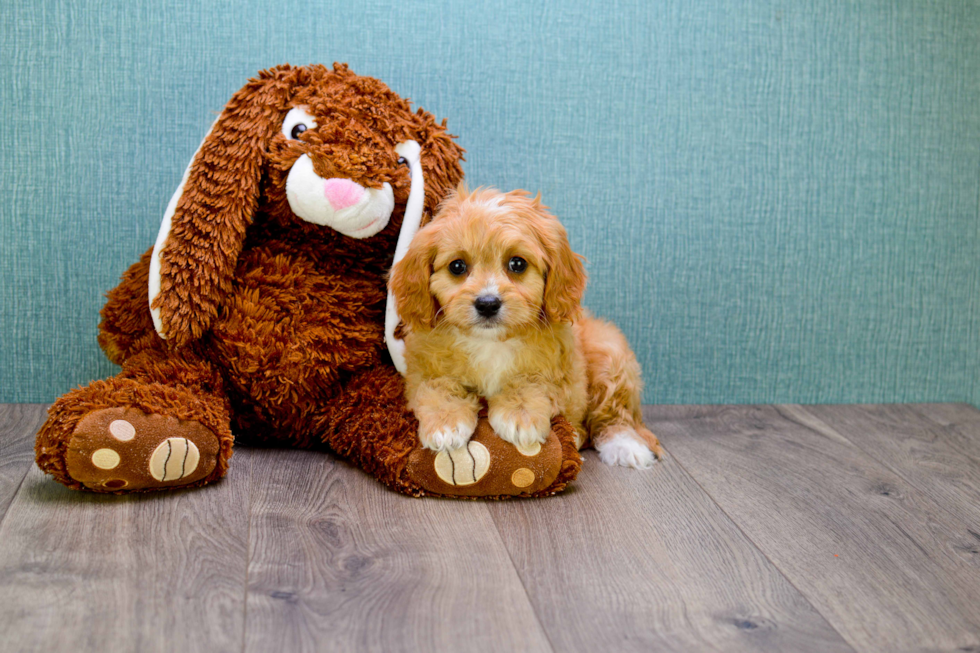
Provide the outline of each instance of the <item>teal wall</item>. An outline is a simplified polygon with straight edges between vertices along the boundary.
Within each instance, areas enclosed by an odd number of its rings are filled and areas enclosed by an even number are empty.
[[[347,61],[358,73],[376,76],[448,122],[469,152],[466,171],[471,183],[538,190],[566,223],[576,248],[588,257],[592,280],[586,303],[624,328],[645,367],[650,403],[980,401],[980,4],[973,2],[586,0],[555,2],[249,2],[179,3],[142,0],[7,0],[0,22],[0,401],[48,401],[72,387],[115,372],[95,344],[102,296],[154,238],[165,206],[214,115],[251,74],[272,64]]]

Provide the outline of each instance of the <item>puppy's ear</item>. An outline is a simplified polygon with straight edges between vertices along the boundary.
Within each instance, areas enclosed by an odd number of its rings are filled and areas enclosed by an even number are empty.
[[[541,241],[546,253],[547,261],[543,308],[546,318],[552,322],[566,322],[574,320],[581,311],[581,302],[587,282],[587,277],[581,256],[572,251],[568,239],[566,230],[557,219],[549,214],[540,206],[538,198],[534,198],[535,205],[547,218],[539,222],[544,226],[540,234]]]
[[[394,299],[397,313],[409,329],[418,331],[432,329],[435,325],[435,319],[438,308],[436,300],[431,294],[429,284],[436,248],[429,229],[424,228],[417,233],[404,257],[391,269],[388,285],[389,292]]]
[[[156,329],[161,336],[179,345],[198,339],[207,331],[231,285],[247,227],[251,222],[258,203],[266,145],[281,126],[276,123],[288,101],[289,80],[299,70],[283,66],[260,74],[232,97],[197,151],[166,211],[151,259],[149,290],[150,307]]]

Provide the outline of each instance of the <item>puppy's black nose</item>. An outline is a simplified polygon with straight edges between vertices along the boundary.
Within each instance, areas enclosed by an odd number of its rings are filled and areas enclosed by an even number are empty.
[[[492,295],[478,296],[474,301],[474,306],[477,312],[483,317],[487,318],[492,317],[497,314],[502,304],[500,298]]]

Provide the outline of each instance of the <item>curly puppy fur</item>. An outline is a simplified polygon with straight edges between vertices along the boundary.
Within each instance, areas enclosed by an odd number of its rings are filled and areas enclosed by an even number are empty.
[[[526,449],[544,442],[550,430],[552,417],[561,413],[577,430],[579,447],[591,439],[605,463],[644,467],[662,454],[658,440],[643,425],[640,409],[641,370],[625,338],[615,326],[582,313],[580,303],[587,280],[580,257],[572,252],[564,228],[539,200],[520,190],[504,194],[492,189],[460,190],[448,198],[431,223],[419,231],[404,259],[394,266],[389,284],[409,330],[406,340],[406,391],[409,404],[420,421],[419,436],[424,446],[439,451],[464,446],[475,428],[481,397],[489,403],[489,422],[500,437]]]

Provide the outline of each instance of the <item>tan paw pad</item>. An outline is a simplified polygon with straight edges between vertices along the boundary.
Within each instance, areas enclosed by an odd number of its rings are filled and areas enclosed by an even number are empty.
[[[149,460],[149,472],[157,481],[170,481],[184,478],[192,474],[196,469],[201,456],[196,445],[186,438],[174,437],[165,440],[155,449]]]
[[[519,488],[524,488],[529,486],[534,482],[535,478],[534,472],[526,468],[519,468],[512,473],[511,480],[512,484]]]
[[[122,442],[127,442],[133,439],[136,433],[135,428],[132,424],[125,420],[115,420],[109,424],[108,429],[111,435],[116,439]]]
[[[533,457],[539,454],[542,447],[540,443],[533,443],[529,445],[515,445],[515,447],[520,454],[526,457]]]
[[[111,470],[118,466],[121,461],[120,455],[114,450],[106,448],[96,450],[91,456],[92,464],[100,469],[107,470]]]
[[[489,469],[490,461],[490,454],[487,448],[480,443],[471,441],[465,446],[453,450],[440,452],[436,455],[434,463],[437,475],[445,482],[451,485],[460,486],[472,485],[481,479]]]

